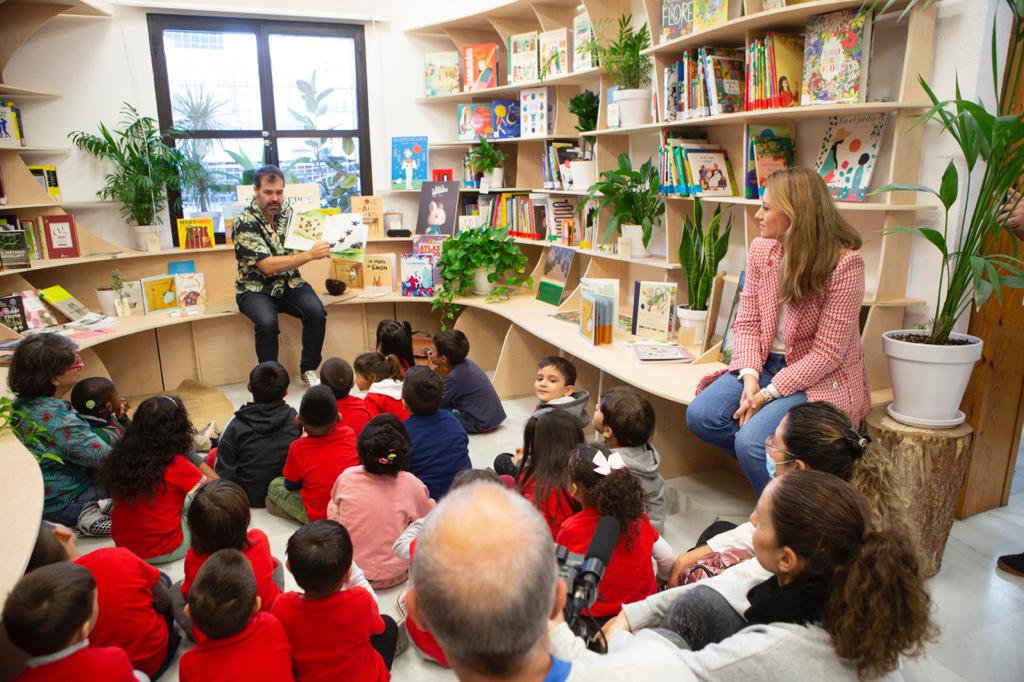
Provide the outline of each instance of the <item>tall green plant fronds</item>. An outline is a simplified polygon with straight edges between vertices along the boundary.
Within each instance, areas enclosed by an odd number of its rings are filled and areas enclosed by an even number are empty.
[[[640,89],[650,85],[653,68],[653,60],[649,55],[645,55],[641,52],[651,46],[649,26],[645,24],[635,32],[631,29],[633,15],[622,15],[618,23],[618,34],[614,40],[601,42],[597,37],[597,27],[589,40],[581,48],[584,52],[588,53],[602,65],[617,85],[624,89]]]
[[[687,278],[689,309],[697,311],[707,310],[713,281],[717,273],[718,266],[727,253],[732,226],[732,216],[728,220],[725,231],[721,231],[721,205],[717,206],[706,231],[703,225],[703,210],[701,200],[695,196],[693,218],[685,215],[682,239],[679,248],[679,260]]]
[[[582,213],[590,202],[598,200],[598,212],[611,205],[612,213],[603,241],[607,242],[610,237],[624,225],[633,224],[643,226],[643,245],[648,246],[654,227],[659,225],[665,211],[664,201],[659,192],[660,175],[657,168],[650,158],[637,169],[633,169],[631,159],[625,152],[618,156],[618,168],[602,172],[597,182],[589,187],[586,199],[577,206],[577,213]]]

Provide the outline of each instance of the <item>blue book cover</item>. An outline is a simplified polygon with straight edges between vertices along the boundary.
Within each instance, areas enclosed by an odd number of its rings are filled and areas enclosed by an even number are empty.
[[[185,260],[181,261],[168,261],[168,274],[172,275],[179,274],[188,274],[196,272],[195,260]]]
[[[391,177],[391,189],[420,189],[423,183],[427,179],[428,161],[428,140],[426,136],[417,136],[413,137],[392,137]]]
[[[493,137],[498,139],[519,137],[521,129],[520,122],[520,104],[518,100],[493,100],[494,126]]]

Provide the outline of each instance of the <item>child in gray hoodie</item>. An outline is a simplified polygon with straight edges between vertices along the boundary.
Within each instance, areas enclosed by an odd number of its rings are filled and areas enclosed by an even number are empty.
[[[655,416],[653,407],[649,401],[634,390],[627,387],[616,387],[602,394],[596,407],[592,423],[598,435],[609,448],[619,452],[629,468],[640,480],[647,495],[648,505],[647,513],[651,523],[660,533],[663,529],[666,512],[665,503],[665,482],[659,472],[660,456],[651,441],[655,426]]]
[[[568,359],[556,356],[546,356],[539,361],[534,387],[535,394],[539,401],[535,411],[546,408],[555,408],[566,411],[575,416],[580,427],[584,428],[591,423],[586,411],[590,396],[587,391],[575,389],[577,371],[573,363]]]

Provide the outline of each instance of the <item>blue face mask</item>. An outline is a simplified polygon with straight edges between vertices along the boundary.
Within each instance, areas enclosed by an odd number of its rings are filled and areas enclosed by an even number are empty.
[[[771,456],[766,453],[766,459],[765,461],[766,469],[770,479],[774,479],[776,474],[776,462]]]

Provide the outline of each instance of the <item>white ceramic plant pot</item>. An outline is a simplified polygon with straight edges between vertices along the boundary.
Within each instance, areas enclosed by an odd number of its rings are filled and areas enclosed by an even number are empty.
[[[597,173],[596,160],[581,160],[579,161],[570,161],[570,170],[572,182],[572,187],[566,188],[578,191],[585,191],[596,182]]]
[[[631,243],[631,253],[632,257],[645,257],[649,255],[648,249],[644,246],[643,239],[643,227],[640,225],[622,225],[621,227],[623,238],[628,239]]]
[[[111,289],[97,289],[96,294],[100,310],[103,315],[113,317],[118,316],[117,308],[116,304],[118,300],[117,292]]]
[[[489,295],[493,290],[495,285],[488,280],[488,274],[495,272],[495,268],[477,268],[474,273],[474,279],[473,290],[476,295]]]
[[[640,89],[618,89],[614,96],[614,101],[618,106],[620,127],[627,127],[647,124],[651,122],[651,91],[649,87]]]
[[[136,241],[137,248],[142,251],[159,251],[160,249],[158,225],[140,225],[132,227],[132,231]]]
[[[686,306],[677,306],[678,343],[682,345],[702,345],[706,334],[708,318],[708,310],[691,310]]]
[[[950,339],[970,342],[963,345],[935,345],[905,341],[894,337],[902,335],[924,336],[924,332],[917,330],[896,330],[883,333],[883,349],[887,357],[895,400],[887,408],[890,416],[901,423],[924,428],[952,428],[962,424],[966,417],[959,407],[975,364],[982,357],[983,342],[980,338],[964,334],[952,333]]]
[[[481,182],[482,184],[486,184],[488,188],[502,188],[504,176],[502,167],[498,167],[488,172],[484,172]]]

